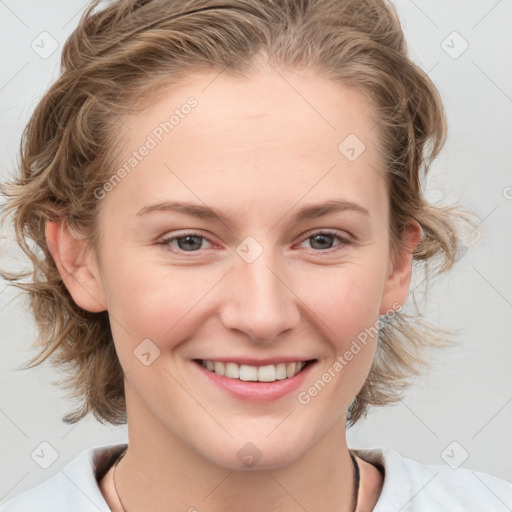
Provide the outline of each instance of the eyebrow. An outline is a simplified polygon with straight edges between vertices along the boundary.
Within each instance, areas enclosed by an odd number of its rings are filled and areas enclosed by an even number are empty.
[[[214,219],[219,220],[225,224],[229,224],[230,218],[214,208],[203,205],[181,201],[166,201],[144,207],[136,215],[141,216],[157,211],[182,213],[188,215],[204,219]],[[324,203],[313,205],[307,205],[298,210],[293,217],[293,220],[298,221],[311,220],[325,215],[349,210],[361,213],[367,216],[370,215],[368,210],[362,206],[351,201],[343,200],[330,200]]]

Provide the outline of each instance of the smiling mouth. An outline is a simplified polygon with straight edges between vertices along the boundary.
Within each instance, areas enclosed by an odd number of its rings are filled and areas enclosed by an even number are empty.
[[[263,366],[255,366],[231,362],[227,362],[204,360],[194,360],[208,370],[219,375],[236,380],[250,382],[272,382],[289,379],[301,372],[304,368],[317,360],[300,361],[285,363],[272,364]]]

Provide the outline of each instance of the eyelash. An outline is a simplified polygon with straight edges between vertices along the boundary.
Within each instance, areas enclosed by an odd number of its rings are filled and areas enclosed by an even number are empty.
[[[339,241],[338,245],[325,250],[319,250],[311,249],[315,252],[323,254],[334,252],[351,243],[351,240],[347,237],[342,236],[334,231],[326,229],[314,232],[302,240],[303,242],[320,235],[329,235]],[[169,249],[172,242],[179,239],[183,239],[189,236],[191,236],[206,240],[211,243],[205,236],[195,232],[188,232],[165,239],[158,243],[168,250],[182,254],[189,253],[193,254],[194,253],[200,252],[200,249],[195,251],[186,251],[176,248],[176,251]]]

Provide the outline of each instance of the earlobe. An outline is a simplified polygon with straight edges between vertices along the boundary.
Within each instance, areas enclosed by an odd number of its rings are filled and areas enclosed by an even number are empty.
[[[92,312],[101,312],[107,309],[103,288],[96,259],[92,251],[88,250],[87,243],[73,235],[67,226],[61,221],[47,221],[45,231],[48,248],[55,262],[61,278],[76,304],[83,309]]]
[[[402,235],[403,247],[400,251],[395,254],[393,260],[390,265],[390,271],[386,281],[380,308],[379,314],[384,315],[395,309],[397,304],[403,305],[407,297],[411,280],[412,272],[413,252],[420,240],[422,235],[422,229],[418,222],[414,219],[410,219],[407,224]]]

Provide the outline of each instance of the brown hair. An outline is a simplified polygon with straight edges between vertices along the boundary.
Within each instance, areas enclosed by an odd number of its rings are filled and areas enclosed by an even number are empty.
[[[317,70],[320,75],[358,89],[372,101],[389,183],[391,237],[396,244],[409,217],[416,219],[424,234],[413,255],[417,262],[438,261],[435,271],[449,270],[456,258],[458,238],[454,221],[456,209],[431,205],[423,198],[420,181],[444,144],[446,136],[445,115],[439,94],[429,77],[409,59],[400,22],[393,6],[385,0],[115,0],[100,11],[93,1],[63,48],[61,74],[36,107],[22,137],[19,177],[2,187],[7,199],[4,216],[11,213],[18,242],[33,264],[32,272],[2,273],[16,286],[27,291],[38,328],[40,353],[26,364],[31,368],[49,358],[70,375],[61,382],[83,403],[63,420],[74,424],[91,411],[98,420],[118,424],[126,422],[123,373],[114,348],[108,312],[92,313],[78,307],[65,287],[49,251],[45,237],[45,222],[60,219],[97,249],[97,221],[100,204],[93,193],[114,173],[122,145],[116,136],[122,117],[144,106],[139,99],[147,97],[146,105],[157,100],[157,92],[186,79],[188,74],[199,71],[225,72],[247,78],[263,61],[274,67]],[[380,328],[376,354],[366,382],[346,413],[349,426],[366,415],[369,405],[380,406],[398,400],[412,377],[429,365],[423,354],[425,348],[446,345],[442,332],[423,323],[419,314],[408,316],[401,312],[393,314]],[[428,275],[433,265],[422,265]]]

